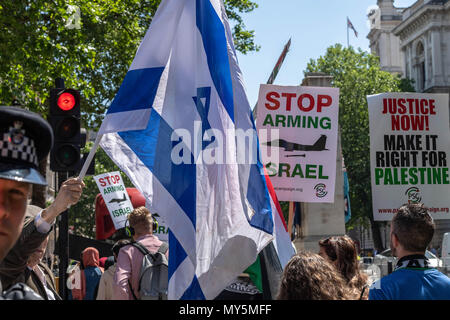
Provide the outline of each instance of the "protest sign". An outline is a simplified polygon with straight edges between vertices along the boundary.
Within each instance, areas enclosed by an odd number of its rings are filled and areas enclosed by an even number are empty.
[[[449,168],[450,146],[449,109],[448,94],[400,93],[384,93],[367,97],[369,110],[371,178],[373,209],[374,220],[380,220],[389,221],[398,208],[406,203],[423,203],[428,207],[434,219],[450,219],[450,185]]]
[[[258,111],[256,124],[261,146],[262,158],[275,189],[279,201],[324,202],[334,202],[338,124],[339,88],[267,85],[263,84],[260,88],[258,103]]]
[[[110,214],[116,230],[124,227],[129,213],[133,212],[133,207],[126,190],[121,177],[120,172],[116,171],[116,172],[105,173],[100,175],[94,176],[94,180],[95,180]]]

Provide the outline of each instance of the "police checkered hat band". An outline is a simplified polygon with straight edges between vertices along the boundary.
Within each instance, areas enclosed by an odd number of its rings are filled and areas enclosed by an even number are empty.
[[[10,127],[8,132],[4,132],[0,141],[0,157],[11,159],[12,161],[16,160],[22,162],[27,162],[37,167],[38,165],[38,160],[34,140],[26,136],[24,131],[26,131],[19,128]]]
[[[38,168],[40,161],[46,158],[53,144],[53,134],[52,129],[48,122],[38,114],[22,108],[14,106],[0,106],[0,179],[14,180],[20,182],[43,185],[47,184],[44,176],[40,173]]]

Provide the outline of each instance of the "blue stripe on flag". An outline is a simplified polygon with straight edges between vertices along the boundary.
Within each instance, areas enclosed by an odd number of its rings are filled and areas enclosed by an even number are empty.
[[[272,211],[270,203],[270,199],[267,187],[264,176],[260,174],[261,166],[256,164],[251,166],[250,171],[248,187],[247,194],[247,198],[250,204],[255,211],[255,213],[250,221],[250,225],[254,227],[270,234],[273,234],[273,226]]]
[[[196,0],[196,24],[201,34],[207,58],[209,68],[213,82],[221,100],[231,119],[234,123],[234,114],[233,91],[228,57],[227,42],[225,34],[225,30],[221,20],[214,9],[209,0]]]
[[[149,169],[162,185],[172,196],[189,218],[195,229],[196,225],[196,168],[192,160],[190,164],[181,163],[177,165],[172,162],[171,153],[173,147],[173,143],[181,143],[171,141],[171,137],[173,130],[161,116],[156,111],[152,110],[150,116],[147,128],[143,130],[119,132],[120,137],[124,140],[137,156]]]
[[[112,113],[137,110],[142,109],[147,109],[151,107],[153,103],[164,67],[159,67],[157,68],[148,68],[132,70],[128,71],[124,79],[120,88],[107,112],[108,113]]]
[[[257,143],[256,164],[253,164],[250,169],[249,179],[247,193],[247,199],[255,211],[254,216],[250,219],[250,224],[254,227],[270,234],[273,234],[273,229],[274,225],[273,220],[273,214],[271,207],[270,197],[264,174],[260,174],[264,172],[264,171],[260,156],[259,138],[256,136]],[[248,116],[250,119],[255,133],[256,131],[255,122],[253,118],[253,114],[249,108],[248,111]]]
[[[197,278],[195,275],[191,284],[186,290],[182,297],[179,299],[184,300],[204,300],[206,299],[203,293]]]
[[[168,276],[170,282],[170,280],[180,264],[188,257],[185,251],[169,228],[169,248],[170,246],[169,255],[169,259]],[[201,288],[197,278],[194,274],[194,277],[189,287],[185,291],[180,299],[185,299],[192,300],[196,299],[201,300],[205,300],[205,297]]]
[[[170,229],[169,230],[169,246],[170,248],[169,253],[169,257],[168,276],[169,281],[175,272],[179,265],[186,259],[187,255],[187,254],[183,248]]]

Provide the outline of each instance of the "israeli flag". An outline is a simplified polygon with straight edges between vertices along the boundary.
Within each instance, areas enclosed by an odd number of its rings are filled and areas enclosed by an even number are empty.
[[[117,165],[123,170],[151,204],[151,211],[160,214],[169,227],[169,299],[213,299],[244,270],[255,261],[259,252],[273,239],[274,225],[270,198],[259,153],[259,145],[250,107],[246,95],[224,6],[221,0],[163,0],[160,5],[117,94],[108,111],[99,132],[103,135],[100,144]]]

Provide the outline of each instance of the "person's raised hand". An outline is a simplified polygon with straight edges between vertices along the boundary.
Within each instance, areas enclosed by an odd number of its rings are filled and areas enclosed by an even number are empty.
[[[52,204],[46,209],[44,211],[41,216],[43,219],[50,223],[54,221],[54,219],[72,205],[76,204],[79,200],[82,194],[82,191],[85,186],[84,182],[77,178],[70,178],[62,184],[57,196]]]

